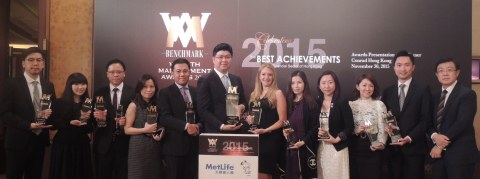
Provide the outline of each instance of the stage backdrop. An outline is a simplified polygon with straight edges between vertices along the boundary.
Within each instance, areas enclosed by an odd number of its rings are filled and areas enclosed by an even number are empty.
[[[162,89],[173,82],[170,72],[170,63],[176,58],[187,58],[192,64],[192,73],[190,84],[196,86],[198,78],[213,70],[212,50],[215,45],[222,42],[230,43],[234,49],[231,72],[242,78],[248,97],[253,88],[256,73],[261,63],[272,63],[276,66],[280,89],[285,90],[291,71],[302,70],[308,74],[308,79],[315,95],[318,75],[325,70],[333,70],[338,74],[344,96],[351,96],[355,80],[361,73],[372,73],[377,79],[382,89],[396,82],[393,70],[393,56],[399,50],[405,49],[414,54],[416,58],[416,67],[414,78],[427,83],[434,87],[439,87],[434,72],[434,66],[437,59],[450,57],[456,59],[461,65],[462,69],[459,81],[470,87],[471,65],[471,1],[446,0],[442,1],[429,1],[407,0],[400,1],[366,0],[359,1],[343,0],[209,0],[202,1],[194,0],[172,1],[168,0],[100,0],[95,2],[94,31],[94,88],[108,84],[105,69],[106,62],[114,58],[122,59],[127,65],[126,83],[133,86],[141,75],[145,73],[155,74]]]

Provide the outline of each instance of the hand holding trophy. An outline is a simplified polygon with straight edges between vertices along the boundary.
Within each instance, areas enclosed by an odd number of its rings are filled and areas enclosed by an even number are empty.
[[[319,118],[319,132],[318,134],[319,140],[323,140],[331,138],[330,137],[328,131],[328,116],[326,112],[321,112]]]
[[[285,137],[288,144],[288,148],[292,148],[298,141],[298,140],[290,123],[288,120],[285,120],[283,126],[283,133]]]
[[[82,125],[86,125],[88,120],[90,117],[92,106],[92,99],[88,98],[87,97],[82,105],[82,109],[81,107],[80,114],[81,114],[79,120],[80,118],[81,124]]]
[[[52,103],[50,94],[43,94],[40,100],[40,109],[36,110],[35,113],[35,123],[33,124],[31,124],[31,128],[36,129],[53,127],[50,125],[45,125],[46,123],[47,117],[48,119],[52,112],[52,111],[50,108]]]
[[[125,116],[123,106],[120,104],[118,104],[115,115],[116,126],[115,135],[119,135],[120,133],[120,132],[125,124]]]
[[[101,128],[107,126],[106,122],[107,112],[106,110],[103,96],[98,96],[94,99],[96,99],[95,103],[94,116],[97,122],[97,127]]]
[[[399,143],[402,138],[401,134],[400,133],[400,129],[398,126],[398,125],[397,121],[395,117],[391,112],[391,111],[386,112],[388,113],[384,113],[384,118],[387,125],[385,128],[386,128],[386,132],[387,132],[391,139],[392,144]]]
[[[151,105],[147,107],[146,125],[156,126],[153,131],[153,132],[145,134],[148,136],[152,136],[154,139],[158,141],[162,139],[164,135],[165,131],[165,127],[161,126],[157,124],[158,113],[157,110],[157,106]],[[158,138],[156,139],[155,139],[156,136]]]

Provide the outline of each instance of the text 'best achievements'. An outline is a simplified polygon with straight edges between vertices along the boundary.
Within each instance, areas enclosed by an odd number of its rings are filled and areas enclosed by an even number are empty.
[[[227,91],[226,98],[226,111],[227,119],[226,123],[229,125],[235,125],[239,124],[239,120],[238,111],[237,107],[239,102],[239,95],[237,92],[237,87],[235,86],[229,86]]]

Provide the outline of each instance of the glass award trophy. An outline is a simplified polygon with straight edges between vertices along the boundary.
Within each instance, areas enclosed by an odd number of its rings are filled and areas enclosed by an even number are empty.
[[[319,139],[328,139],[330,138],[328,132],[328,116],[326,112],[321,112],[319,118],[320,129],[324,130],[326,132],[323,135],[319,136]]]
[[[284,122],[283,127],[284,131],[286,129],[291,129],[287,136],[287,140],[288,146],[289,148],[293,147],[296,142],[298,141],[293,129],[289,121],[287,120],[285,121]]]
[[[51,99],[51,95],[49,94],[43,94],[41,98],[40,99],[40,111],[36,111],[36,123],[44,125],[46,123],[46,119],[42,111],[49,109],[50,109],[52,101]]]
[[[105,111],[105,105],[104,101],[103,96],[97,96],[96,99],[95,104],[95,108],[96,110]],[[107,126],[106,121],[107,120],[97,120],[97,127],[105,127]]]
[[[115,135],[119,135],[121,130],[121,126],[122,127],[124,126],[119,125],[118,120],[123,117],[124,117],[124,113],[123,106],[120,104],[118,104],[115,115],[116,125]]]
[[[146,123],[147,122],[149,124],[156,124],[157,122],[158,117],[157,106],[151,105],[147,107]],[[163,137],[163,132],[165,129],[164,127],[157,124],[157,129],[155,133],[154,134],[157,134],[161,136],[159,137]],[[146,134],[147,136],[151,136],[152,134]]]
[[[185,115],[186,119],[185,117],[186,122],[192,124],[196,124],[197,122],[195,116],[194,106],[193,106],[192,102],[186,102],[186,110]]]
[[[386,123],[391,129],[392,130],[388,131],[388,135],[390,136],[392,144],[393,143],[399,142],[402,137],[400,133],[400,129],[398,126],[398,125],[397,121],[395,117],[391,112],[392,111],[388,111],[388,112],[384,114],[384,118]]]
[[[89,112],[92,108],[92,99],[88,98],[87,97],[82,105],[81,112],[82,114],[82,112],[85,113]],[[84,118],[80,117],[80,120],[82,123],[86,123],[89,117]]]
[[[373,120],[369,118],[366,118],[364,121],[364,125],[367,126],[365,130],[365,133],[369,139],[371,143],[371,146],[376,147],[380,147],[378,146],[384,145],[382,143],[378,141],[378,131],[379,133],[376,123],[373,123]]]
[[[240,120],[239,122],[238,110],[237,108],[239,101],[239,95],[237,92],[237,87],[229,86],[227,91],[226,98],[226,111],[227,119],[226,123],[229,125],[235,125],[239,124]]]
[[[253,105],[252,106],[249,113],[251,113],[248,115],[252,116],[253,120],[252,124],[250,126],[250,130],[253,130],[251,131],[258,129],[259,123],[260,125],[262,111],[261,104],[261,102],[257,100],[257,101],[252,102]]]

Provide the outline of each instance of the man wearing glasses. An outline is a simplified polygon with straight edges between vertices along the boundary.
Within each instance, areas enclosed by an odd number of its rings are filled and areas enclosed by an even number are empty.
[[[472,90],[458,83],[457,79],[460,73],[460,67],[453,59],[447,58],[438,61],[435,69],[437,78],[442,87],[437,90],[433,95],[433,116],[432,125],[428,131],[428,133],[435,145],[430,151],[430,155],[434,160],[433,172],[434,178],[469,178],[473,178],[475,164],[478,155],[478,151],[476,146],[475,133],[473,123],[476,111],[476,93]]]
[[[48,119],[52,113],[51,109],[42,110],[41,97],[44,95],[51,95],[50,99],[55,100],[55,92],[53,84],[42,77],[42,72],[45,66],[45,59],[42,51],[34,46],[26,50],[22,59],[22,66],[25,72],[16,78],[7,80],[6,83],[1,85],[0,100],[0,119],[4,121],[7,127],[5,137],[6,161],[6,178],[13,179],[22,179],[20,178],[30,179],[41,178],[42,172],[45,146],[49,144],[48,132],[47,128],[52,126],[36,123],[37,118]]]
[[[95,122],[93,147],[96,173],[96,178],[107,179],[127,179],[127,167],[129,140],[129,136],[124,133],[123,127],[125,124],[125,119],[124,115],[116,120],[116,112],[119,105],[122,105],[124,108],[122,112],[124,114],[126,108],[133,98],[134,96],[134,92],[133,88],[123,83],[125,76],[126,67],[122,61],[118,59],[113,59],[107,63],[106,68],[107,77],[109,81],[109,85],[103,87],[97,90],[94,94],[94,99],[101,97],[103,98],[106,111],[103,111],[96,109],[93,114],[96,120]],[[102,123],[107,125],[98,125]]]
[[[227,119],[226,108],[226,97],[228,86],[236,87],[239,98],[239,104],[237,108],[240,113],[244,111],[246,103],[242,81],[239,77],[229,73],[229,71],[233,55],[232,47],[226,43],[219,43],[213,50],[213,55],[212,60],[215,68],[208,74],[199,78],[198,81],[198,105],[199,111],[202,121],[205,126],[205,132],[210,133],[241,133],[242,124],[236,125],[226,123]]]

